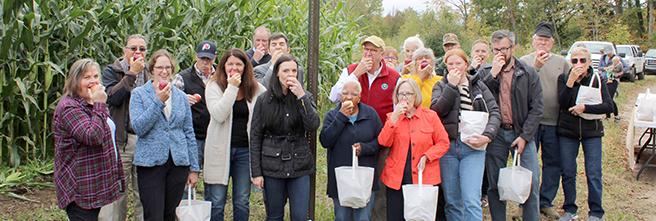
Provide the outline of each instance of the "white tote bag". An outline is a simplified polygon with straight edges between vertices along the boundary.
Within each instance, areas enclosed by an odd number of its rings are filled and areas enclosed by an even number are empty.
[[[404,199],[404,219],[410,221],[433,221],[435,220],[438,201],[438,188],[440,187],[429,185],[423,185],[423,170],[420,170],[418,177],[418,184],[407,184],[402,186],[402,188]]]
[[[188,188],[188,200],[181,200],[180,204],[176,209],[176,216],[178,220],[183,221],[209,221],[211,217],[211,202],[207,201],[196,200],[196,194],[192,190],[191,185]],[[194,200],[191,199],[192,192],[194,196]]]
[[[513,166],[500,169],[498,181],[498,189],[500,200],[505,201],[510,201],[517,202],[521,204],[525,203],[529,196],[531,191],[532,177],[532,171],[529,170],[519,165],[521,160],[516,150],[515,152],[513,162]]]
[[[594,73],[592,77],[588,86],[581,85],[579,89],[577,97],[576,104],[591,105],[595,105],[603,103],[601,89],[601,82],[599,75],[600,74]],[[602,119],[606,114],[590,114],[584,113],[579,116],[587,120],[593,120]],[[599,83],[599,88],[593,88],[593,84],[595,77]]]
[[[636,119],[642,121],[653,121],[654,111],[655,108],[656,110],[656,94],[654,94],[650,93],[650,89],[648,87],[647,89],[644,97],[640,97],[638,98],[636,114]]]
[[[352,150],[352,166],[344,166],[335,168],[335,174],[337,186],[339,202],[341,206],[357,209],[366,207],[367,204],[370,200],[374,176],[374,168],[370,167],[358,167],[358,158],[356,155],[355,147]]]
[[[487,125],[489,118],[489,110],[487,109],[487,105],[481,94],[478,94],[472,101],[472,105],[476,99],[480,99],[484,101],[486,112],[478,111],[471,111],[465,110],[461,111],[460,116],[460,123],[459,127],[460,131],[460,140],[468,144],[470,140],[475,139],[471,136],[476,135],[482,135]],[[487,143],[477,148],[472,148],[476,150],[485,150],[487,146]]]

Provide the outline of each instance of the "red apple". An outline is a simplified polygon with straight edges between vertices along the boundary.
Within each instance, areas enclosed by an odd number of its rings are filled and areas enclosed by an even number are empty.
[[[405,59],[404,64],[406,64],[406,65],[412,62],[412,59],[408,58],[409,59]]]
[[[422,68],[420,69],[423,69],[429,65],[430,64],[426,61],[424,61],[422,62],[420,67]]]
[[[548,53],[545,51],[540,51],[539,53],[539,57],[542,57],[546,54]]]
[[[201,96],[199,94],[195,94],[193,95],[196,100],[196,102],[200,102],[201,100]]]
[[[159,82],[159,89],[162,90],[169,84],[169,82],[165,80],[163,80]]]
[[[291,80],[287,80],[286,83],[286,84],[288,88],[292,86],[292,81]]]
[[[135,54],[133,57],[133,61],[136,61],[137,59],[142,57],[142,55],[140,54]]]
[[[96,93],[96,92],[98,89],[98,85],[92,85],[90,88],[90,89],[92,93]]]

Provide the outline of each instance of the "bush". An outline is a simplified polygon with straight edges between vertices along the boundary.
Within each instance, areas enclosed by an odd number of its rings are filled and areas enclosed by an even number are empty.
[[[285,33],[289,37],[293,53],[304,67],[307,59],[308,1],[290,0],[273,1],[259,0],[227,0],[217,1],[195,0],[129,0],[111,1],[101,0],[79,1],[52,0],[18,1],[8,0],[2,3],[0,31],[4,34],[0,39],[0,119],[0,162],[8,160],[14,166],[20,165],[21,159],[48,158],[54,154],[54,140],[51,127],[51,119],[59,98],[70,64],[81,58],[93,58],[102,66],[110,64],[122,54],[122,47],[127,36],[134,33],[143,34],[149,41],[149,53],[163,48],[171,51],[181,69],[190,67],[194,59],[195,46],[202,40],[214,40],[217,44],[219,54],[231,47],[246,49],[251,46],[252,32],[258,25],[265,25],[275,32]],[[346,15],[343,1],[327,0],[321,8],[319,58],[319,104],[328,104],[327,97],[331,86],[338,78],[339,70],[353,61],[352,51],[357,48],[362,37],[356,23],[361,17],[351,17]]]

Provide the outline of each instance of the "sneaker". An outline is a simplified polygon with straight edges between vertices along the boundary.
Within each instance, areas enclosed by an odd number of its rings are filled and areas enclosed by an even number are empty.
[[[590,216],[587,221],[600,221],[603,219],[594,216]]]
[[[523,216],[523,209],[520,207],[512,216],[512,220],[521,220]]]
[[[620,122],[621,118],[619,117],[615,117],[614,122],[616,123]]]
[[[488,196],[486,195],[482,195],[481,200],[482,208],[485,208],[489,206]]]
[[[578,218],[578,215],[577,214],[573,214],[568,212],[565,212],[561,217],[559,220],[560,221],[570,221]]]
[[[540,208],[540,212],[546,216],[547,217],[551,219],[558,219],[560,218],[560,214],[558,212],[557,213],[553,207],[543,207],[545,208]]]

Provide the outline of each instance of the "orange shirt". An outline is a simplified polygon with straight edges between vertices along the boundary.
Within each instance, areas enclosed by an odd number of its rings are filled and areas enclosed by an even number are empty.
[[[411,120],[403,115],[394,124],[390,119],[391,113],[386,114],[388,119],[378,137],[379,144],[386,147],[391,147],[390,152],[388,157],[380,179],[388,187],[396,190],[400,189],[407,157],[409,145],[412,145],[412,160],[411,164],[413,185],[418,183],[418,171],[417,166],[422,156],[426,155],[428,159],[424,171],[423,184],[436,185],[441,183],[441,176],[440,172],[439,159],[448,151],[450,143],[448,136],[438,116],[434,111],[419,106]]]

